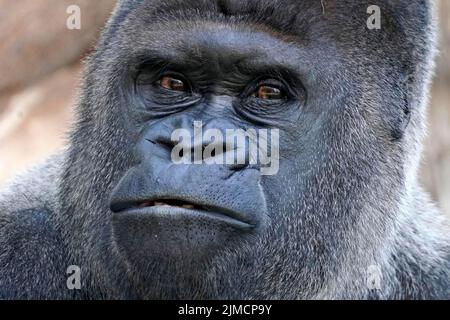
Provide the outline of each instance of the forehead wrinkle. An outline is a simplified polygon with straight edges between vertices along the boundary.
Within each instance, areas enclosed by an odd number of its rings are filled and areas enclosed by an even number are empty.
[[[189,25],[184,28],[178,24],[177,27],[177,32],[171,34],[170,41],[166,42],[159,41],[153,49],[160,51],[161,55],[165,55],[172,60],[182,63],[188,64],[194,68],[209,66],[224,67],[228,68],[239,65],[254,69],[261,69],[273,66],[281,66],[292,69],[298,64],[299,48],[298,44],[277,38],[272,34],[264,31],[246,28],[242,30],[235,25],[229,25],[214,23],[203,24],[197,25]],[[167,31],[162,33],[167,37]]]

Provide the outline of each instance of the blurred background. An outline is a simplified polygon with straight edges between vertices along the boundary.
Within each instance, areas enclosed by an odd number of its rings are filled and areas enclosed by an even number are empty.
[[[93,47],[105,22],[113,9],[116,0],[0,0],[0,187],[10,178],[22,170],[61,148],[72,117],[71,108],[75,101],[82,70],[82,61]],[[429,133],[425,145],[425,149],[420,176],[423,184],[445,213],[450,214],[450,0],[438,0],[438,11],[440,16],[441,48],[429,109]],[[69,16],[66,12],[67,8],[74,3],[81,8],[81,30],[69,30],[66,26],[66,21]]]

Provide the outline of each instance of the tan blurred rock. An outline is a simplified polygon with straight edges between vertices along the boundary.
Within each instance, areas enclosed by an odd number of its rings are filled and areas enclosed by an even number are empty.
[[[0,0],[0,94],[8,89],[23,87],[52,72],[65,65],[72,63],[77,60],[90,48],[94,45],[99,33],[115,4],[115,0],[6,0]],[[66,12],[67,7],[74,4],[81,8],[81,30],[69,30],[66,26],[66,21],[69,16]]]
[[[430,192],[433,199],[445,213],[450,214],[450,89],[450,1],[446,0],[439,0],[440,25],[440,52],[437,61],[437,66],[428,114],[428,135],[425,141],[424,148],[423,162],[421,167],[420,178],[426,190]]]
[[[438,0],[439,16],[440,34],[439,41],[440,47],[440,51],[439,56],[437,62],[437,76],[440,81],[445,81],[450,83],[450,0]]]
[[[424,160],[421,167],[420,178],[426,188],[443,211],[450,215],[450,96],[449,83],[441,82],[436,82],[432,90],[431,101],[428,116],[428,134],[424,146]]]
[[[65,68],[45,78],[38,84],[30,87],[8,98],[8,102],[0,118],[0,185],[22,170],[61,148],[65,143],[65,134],[68,130],[72,116],[72,106],[75,102],[76,93],[82,68],[78,63],[74,66]]]

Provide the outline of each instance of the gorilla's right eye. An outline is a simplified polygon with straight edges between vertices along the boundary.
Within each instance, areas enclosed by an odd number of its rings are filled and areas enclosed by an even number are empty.
[[[188,91],[188,86],[186,82],[183,79],[168,75],[164,75],[158,80],[157,84],[161,87],[168,90],[185,92]]]
[[[258,89],[251,95],[259,99],[268,100],[279,100],[283,99],[286,95],[281,89],[274,86],[266,85],[262,85],[258,87]]]

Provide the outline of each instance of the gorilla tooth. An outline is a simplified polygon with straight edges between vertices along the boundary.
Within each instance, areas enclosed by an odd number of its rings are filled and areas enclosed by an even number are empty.
[[[139,208],[143,208],[152,206],[155,204],[151,201],[147,201],[140,203],[138,206]]]

